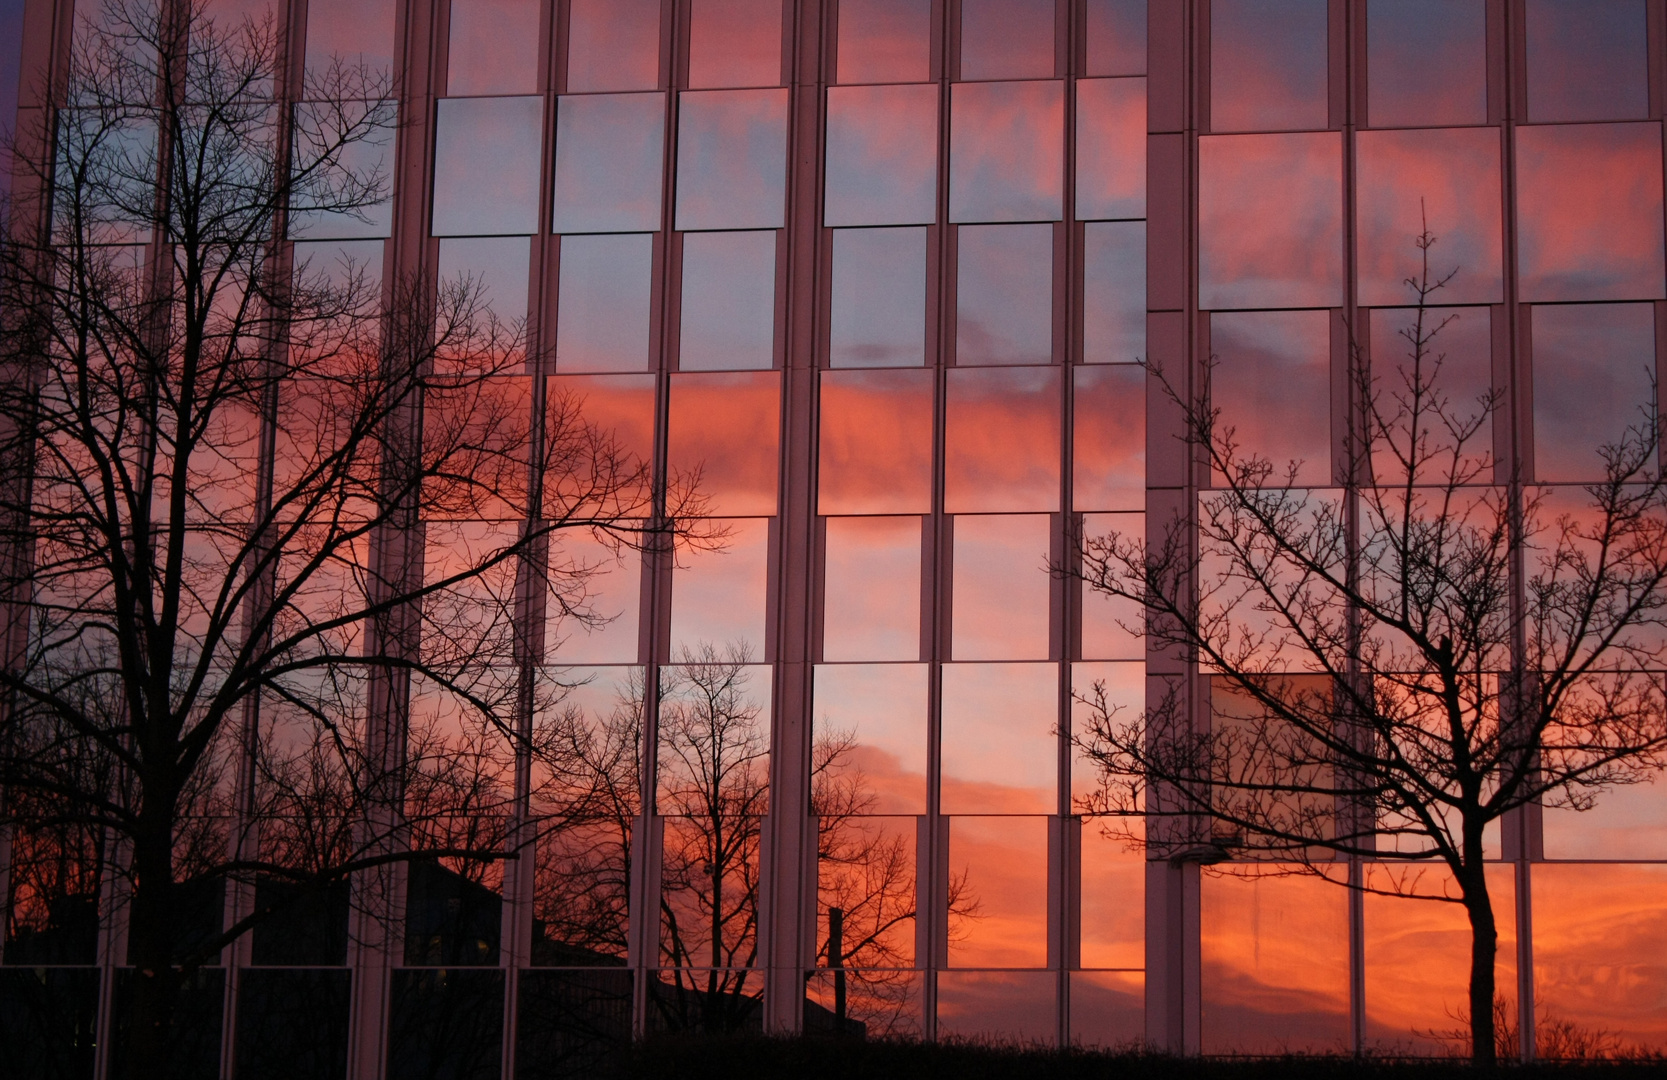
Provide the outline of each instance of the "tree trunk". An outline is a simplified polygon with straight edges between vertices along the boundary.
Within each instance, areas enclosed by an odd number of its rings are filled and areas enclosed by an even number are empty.
[[[1488,1066],[1496,1065],[1497,1057],[1494,1003],[1495,995],[1495,965],[1498,935],[1482,861],[1479,857],[1461,869],[1459,883],[1472,932],[1469,984],[1469,1010],[1471,1033],[1471,1056],[1474,1064]]]
[[[160,839],[143,837],[135,841],[133,859],[134,892],[129,910],[129,946],[134,968],[127,1028],[127,1076],[134,1080],[151,1080],[169,1075],[181,974],[174,962],[174,925],[171,838],[165,829]]]

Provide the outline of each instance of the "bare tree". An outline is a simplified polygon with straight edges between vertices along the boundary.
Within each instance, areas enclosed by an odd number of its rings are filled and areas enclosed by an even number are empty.
[[[1498,931],[1484,869],[1488,826],[1533,806],[1590,807],[1603,788],[1651,780],[1667,754],[1667,717],[1660,674],[1667,573],[1667,492],[1658,463],[1658,421],[1653,401],[1616,423],[1615,442],[1601,448],[1603,480],[1584,487],[1585,508],[1556,514],[1510,461],[1496,464],[1488,435],[1499,395],[1460,402],[1445,392],[1437,339],[1445,324],[1427,310],[1451,276],[1431,277],[1432,235],[1417,237],[1422,269],[1407,281],[1416,307],[1401,357],[1364,357],[1353,348],[1349,431],[1336,491],[1299,490],[1297,462],[1277,463],[1243,445],[1215,403],[1154,366],[1184,422],[1187,442],[1213,480],[1197,502],[1196,521],[1155,522],[1154,539],[1111,534],[1080,544],[1080,574],[1091,589],[1141,604],[1150,648],[1197,663],[1204,682],[1191,688],[1177,678],[1137,716],[1121,716],[1100,686],[1087,696],[1088,723],[1075,737],[1100,768],[1100,786],[1085,810],[1143,816],[1148,845],[1175,859],[1279,861],[1362,889],[1462,903],[1472,931],[1468,1004],[1471,1055],[1479,1062],[1495,1061],[1495,959]],[[1431,863],[1446,867],[1453,885],[1433,891],[1418,884]]]

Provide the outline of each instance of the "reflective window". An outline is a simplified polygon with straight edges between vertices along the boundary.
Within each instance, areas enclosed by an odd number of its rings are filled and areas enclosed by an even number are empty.
[[[1486,123],[1487,95],[1485,0],[1369,0],[1367,11],[1367,113],[1373,126],[1453,125]]]
[[[1437,240],[1429,251],[1431,281],[1452,277],[1433,299],[1445,303],[1496,303],[1502,299],[1500,148],[1499,132],[1491,128],[1359,132],[1357,139],[1357,216],[1360,303],[1374,305],[1408,304],[1418,299],[1406,280],[1419,277],[1422,255],[1417,238],[1426,228]]]
[[[393,67],[395,20],[394,0],[334,0],[330,3],[311,6],[307,12],[305,66],[309,77],[322,74],[336,57],[349,66],[362,64],[375,73],[391,74]]]
[[[1667,778],[1658,775],[1652,783],[1611,788],[1600,794],[1594,807],[1585,811],[1550,807],[1543,809],[1543,847],[1547,859],[1640,859],[1667,860]],[[1583,490],[1573,489],[1583,502],[1591,503]]]
[[[558,445],[574,443],[587,428],[604,439],[604,449],[593,453],[588,446],[582,448],[572,470],[547,469],[544,513],[551,518],[579,516],[595,507],[595,494],[589,479],[593,469],[646,479],[647,468],[654,461],[655,375],[562,375],[551,378],[548,384],[546,429]]]
[[[753,518],[722,521],[727,534],[721,550],[680,552],[672,583],[671,644],[673,657],[681,657],[685,650],[698,654],[703,646],[742,650],[753,660],[765,658],[766,604],[768,575],[769,519]]]
[[[1142,221],[1122,222],[1090,222],[1083,229],[1082,363],[1131,363],[1146,356],[1146,224]]]
[[[504,1024],[504,970],[472,970],[395,970],[390,977],[390,1013],[387,1032],[387,1072],[396,1076],[416,1074],[434,1060],[491,1061],[501,1059]],[[451,914],[450,904],[467,898],[438,893],[431,900]],[[483,898],[475,904],[484,912],[491,903]],[[497,911],[501,918],[501,899]]]
[[[650,362],[650,314],[653,237],[644,233],[565,237],[561,243],[556,342],[557,369],[566,372],[647,370]]]
[[[1320,486],[1330,482],[1330,313],[1322,310],[1216,314],[1210,320],[1211,350],[1217,361],[1210,377],[1211,406],[1219,411],[1217,437],[1232,433],[1238,461],[1254,456],[1268,460],[1274,469],[1268,484],[1282,485],[1294,465],[1297,486]]]
[[[447,48],[447,93],[454,96],[533,93],[539,89],[538,80],[541,4],[536,0],[452,0]]]
[[[1327,0],[1211,0],[1209,28],[1210,70],[1210,127],[1217,132],[1324,129],[1329,123]]]
[[[1145,654],[1144,628],[1145,620],[1143,608],[1138,602],[1110,596],[1083,584],[1081,593],[1080,628],[1080,656],[1090,660],[1121,659],[1143,659]],[[1097,513],[1084,515],[1082,526],[1084,536],[1101,538],[1115,535],[1126,541],[1144,539],[1144,515],[1140,513]]]
[[[780,378],[772,372],[728,374],[704,373],[672,375],[668,432],[668,468],[687,477],[699,470],[698,489],[712,499],[711,513],[726,515],[772,515],[777,509],[777,464],[780,424]]]
[[[1662,203],[1662,155],[1660,126],[1652,124],[1522,127],[1517,131],[1519,262],[1522,298],[1527,301],[1652,299],[1663,298]]]
[[[1147,0],[1087,0],[1085,33],[1086,45],[1086,76],[1145,75],[1147,70]]]
[[[889,86],[835,87],[828,90],[825,226],[931,224],[937,217],[937,139],[938,87],[934,84]]]
[[[290,235],[296,239],[318,240],[331,239],[347,240],[385,238],[391,234],[393,205],[391,197],[396,135],[393,125],[369,129],[363,138],[334,150],[336,167],[322,172],[317,188],[303,181],[292,197]],[[305,161],[320,162],[339,137],[341,121],[331,119],[329,106],[300,103],[294,108],[297,156]],[[384,198],[378,203],[349,211],[300,209],[305,206],[340,205],[334,186],[350,176],[356,184],[379,184]],[[349,117],[349,123],[363,118]]]
[[[1077,81],[1077,169],[1076,216],[1079,220],[1143,218],[1146,214],[1146,81],[1142,79],[1098,79]]]
[[[1051,512],[1059,509],[1059,475],[1061,451],[1060,371],[1048,368],[956,369],[947,373],[947,413],[945,441],[945,511],[951,513],[1004,512]]]
[[[931,0],[840,0],[837,17],[837,60],[838,82],[847,83],[920,82],[930,78],[930,30]]]
[[[783,225],[788,91],[784,90],[744,90],[681,94],[678,149],[676,227],[681,230],[712,229],[778,228]]]
[[[1041,968],[1047,963],[1047,817],[952,817],[949,822],[949,871],[952,879],[960,879],[959,895],[951,900],[950,919],[949,966],[959,968]],[[1054,995],[1048,982],[1030,987],[1029,1004],[1012,1009],[991,1009],[971,1020],[963,1031],[1011,1032],[1019,1018],[1038,1011],[1052,1023]],[[978,918],[956,919],[954,899],[977,904]],[[940,1008],[956,1005],[953,994],[944,1002],[942,988],[945,976],[940,976]],[[1040,1003],[1035,999],[1038,989],[1045,994]]]
[[[928,694],[928,667],[923,664],[889,664],[879,665],[821,664],[814,669],[813,728],[816,746],[850,745],[843,764],[860,771],[872,800],[860,812],[878,814],[924,814],[927,808]]]
[[[477,291],[480,305],[501,323],[507,331],[523,326],[527,316],[529,285],[530,238],[524,237],[447,238],[440,242],[438,272],[443,283],[466,282]]]
[[[777,235],[772,231],[690,233],[683,238],[681,321],[678,366],[683,370],[770,369],[774,363]]]
[[[1088,732],[1093,713],[1083,699],[1094,700],[1096,694],[1103,692],[1108,709],[1124,710],[1120,715],[1136,716],[1145,708],[1146,690],[1146,672],[1144,663],[1080,662],[1073,664],[1071,674],[1073,700],[1070,707],[1073,733],[1079,737]],[[1095,797],[1100,787],[1100,767],[1078,747],[1073,747],[1070,778],[1072,812],[1087,816],[1106,809],[1104,800]],[[1084,828],[1095,827],[1085,821]]]
[[[1058,665],[1046,663],[957,663],[942,666],[941,749],[942,786],[939,806],[944,814],[977,812],[1010,814],[1047,813],[1056,809],[1058,743],[1055,733],[1060,694]]]
[[[558,101],[552,229],[557,232],[653,231],[660,227],[665,98],[662,93],[560,97]]]
[[[543,99],[532,97],[444,99],[437,103],[433,221],[433,231],[436,236],[526,234],[538,231]]]
[[[1055,0],[961,0],[960,78],[971,80],[1051,77],[1055,72]]]
[[[952,89],[950,172],[950,221],[1058,221],[1062,212],[1063,166],[1063,83],[1051,82],[956,84]]]
[[[917,367],[925,363],[927,248],[927,229],[917,228],[839,230],[833,234],[831,287],[830,364],[834,367]]]
[[[913,660],[920,657],[922,531],[919,517],[837,517],[825,519],[822,658],[829,661]]]
[[[1020,660],[1047,659],[1049,652],[1051,578],[1047,569],[1052,555],[1049,515],[961,515],[953,518],[952,655],[955,660]]]
[[[1056,1013],[1057,973],[1041,971],[941,971],[937,976],[937,1029],[940,1038],[962,1037],[971,1040],[1002,1040],[1028,1044],[1037,1043],[1048,1044],[1057,1038],[1058,1024]],[[1023,930],[1027,935],[1032,929],[1029,909],[1020,909],[1021,919],[1004,918],[1002,926]],[[978,843],[976,823],[962,827],[963,845],[970,848]],[[1004,878],[997,882],[982,882],[1001,885],[1004,897],[1012,888]],[[951,934],[960,922],[952,911],[950,918]],[[969,925],[977,925],[970,917],[964,920]],[[1033,887],[1039,887],[1042,879],[1038,876]]]
[[[1103,819],[1088,818],[1081,823],[1081,928],[1080,949],[1081,965],[1086,968],[1141,969],[1145,960],[1144,903],[1145,853],[1116,834],[1122,823],[1109,829]]]
[[[569,0],[567,90],[571,92],[619,91],[653,89],[659,87],[661,0]]]
[[[933,372],[923,371],[823,372],[821,383],[818,466],[818,512],[825,515],[848,514],[926,513],[932,510]]]
[[[575,613],[559,603],[548,602],[543,660],[547,663],[574,664],[634,663],[638,660],[642,562],[640,553],[606,543],[584,529],[558,529],[550,540],[550,571],[554,580],[582,586],[585,601],[584,610]]]
[[[709,88],[777,86],[782,83],[782,28],[783,6],[781,0],[690,0],[689,88]]]
[[[1116,1052],[1119,1048],[1143,1042],[1146,1037],[1145,1014],[1145,974],[1138,971],[1069,971],[1070,1001],[1070,1028],[1073,1045]]]
[[[959,365],[1048,364],[1053,358],[1053,226],[1046,224],[962,226],[957,230],[957,328],[955,361]]]
[[[827,994],[830,974],[822,972],[822,987],[807,986],[807,999],[818,1001],[832,1012],[842,1007],[846,1020],[862,1024],[865,1037],[919,1032],[909,1013],[918,1013],[918,1002],[911,1003],[918,976],[890,970],[864,971],[865,967],[900,969],[914,964],[918,819],[914,817],[882,817],[842,813],[843,806],[874,803],[866,774],[856,764],[856,755],[830,746],[823,750],[830,760],[813,779],[812,813],[819,813],[817,887],[820,914],[816,944],[818,964],[825,969],[837,963],[845,969],[838,977],[843,993]],[[832,933],[836,910],[839,934]]]
[[[1492,402],[1492,316],[1487,308],[1428,308],[1424,309],[1421,329],[1417,309],[1375,309],[1369,315],[1369,354],[1379,417],[1392,426],[1373,444],[1373,477],[1378,484],[1395,485],[1406,481],[1405,459],[1411,455],[1413,391],[1422,383],[1425,395],[1435,390],[1445,416],[1469,433],[1460,449],[1454,431],[1431,411],[1436,401],[1427,396],[1420,403],[1418,437],[1425,453],[1441,454],[1416,470],[1423,483],[1441,483],[1453,466],[1451,451],[1459,448],[1468,460],[1461,469],[1484,469],[1493,456],[1492,415],[1497,410],[1503,418],[1503,402]],[[1415,340],[1432,335],[1415,373]],[[1491,469],[1478,478],[1491,481]]]
[[[1656,367],[1654,310],[1651,304],[1610,304],[1602,305],[1538,305],[1531,308],[1531,347],[1533,359],[1534,445],[1534,475],[1541,481],[1602,481],[1607,473],[1600,449],[1620,443],[1628,427],[1647,431],[1650,421]]]
[[[1330,307],[1341,303],[1342,259],[1342,212],[1341,139],[1336,133],[1323,133],[1212,137],[1199,139],[1199,242],[1200,306],[1206,309],[1297,306]]]
[[[1603,1033],[1618,1049],[1632,1047],[1658,1052],[1667,1045],[1667,1014],[1658,1006],[1667,992],[1667,873],[1667,865],[1539,864],[1533,865],[1533,908],[1535,1005],[1578,1032]],[[1547,1042],[1557,1034],[1550,1024],[1540,1026],[1540,1053],[1549,1056],[1556,1051]]]
[[[1527,49],[1527,97],[1529,118],[1536,122],[1631,119],[1644,119],[1648,114],[1648,74],[1645,0],[1525,0]]]

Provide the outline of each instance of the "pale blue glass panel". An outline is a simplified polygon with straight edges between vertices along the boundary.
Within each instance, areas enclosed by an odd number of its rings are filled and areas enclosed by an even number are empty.
[[[937,137],[938,87],[932,84],[916,85],[837,87],[828,90],[825,226],[931,224],[937,218]]]
[[[1330,482],[1330,311],[1291,311],[1223,313],[1212,314],[1210,348],[1217,360],[1210,377],[1210,401],[1219,412],[1217,434],[1233,433],[1237,458],[1259,457],[1272,463],[1271,487],[1284,484],[1294,463],[1297,486],[1321,486]]]
[[[1600,449],[1623,441],[1627,428],[1648,429],[1656,369],[1654,304],[1599,304],[1595,305],[1536,305],[1530,309],[1533,362],[1535,476],[1542,481],[1601,482],[1607,470]]]
[[[1121,222],[1092,222],[1084,225],[1083,338],[1082,363],[1129,363],[1146,357],[1146,222],[1140,221]]]
[[[649,367],[652,254],[653,236],[642,234],[564,237],[561,244],[556,343],[557,370],[568,372],[644,371]]]
[[[676,226],[680,230],[780,228],[784,219],[788,90],[782,89],[685,92],[680,97]]]
[[[1370,0],[1367,9],[1367,110],[1372,126],[1416,126],[1478,124],[1486,122],[1487,104],[1485,0]]]
[[[532,234],[538,228],[543,98],[536,96],[523,97],[446,99],[438,102],[436,123],[433,234],[439,236]]]
[[[446,282],[468,281],[478,291],[480,303],[507,329],[523,324],[527,314],[529,287],[530,239],[526,237],[443,238],[439,252],[439,276]]]
[[[364,135],[340,146],[345,122],[327,106],[302,103],[295,107],[295,140],[297,161],[313,167],[328,160],[329,167],[317,167],[310,177],[297,177],[291,205],[290,233],[296,239],[358,239],[385,238],[391,234],[395,128],[390,124],[366,129],[359,126],[367,116],[348,111],[346,122]],[[342,206],[342,192],[352,189],[367,195],[381,195],[379,201],[350,210],[308,209],[312,207]]]
[[[1534,122],[1643,119],[1649,114],[1648,36],[1645,0],[1525,0],[1528,118]]]
[[[961,226],[957,234],[957,365],[1047,364],[1052,361],[1053,299],[1053,225],[1044,224]]]
[[[681,370],[725,370],[766,369],[773,366],[777,234],[773,231],[690,233],[684,237],[679,365]]]
[[[556,232],[650,231],[660,228],[665,114],[665,95],[658,93],[562,96],[558,101],[552,230]]]
[[[915,367],[924,364],[925,332],[927,231],[924,227],[838,230],[833,234],[830,362],[832,367]]]
[[[1329,111],[1328,86],[1327,0],[1212,0],[1210,10],[1210,127],[1215,132],[1321,129],[1327,127]]]
[[[956,222],[1056,221],[1062,216],[1064,168],[1063,145],[1063,84],[1057,81],[954,84],[952,91],[950,190],[950,220]]]

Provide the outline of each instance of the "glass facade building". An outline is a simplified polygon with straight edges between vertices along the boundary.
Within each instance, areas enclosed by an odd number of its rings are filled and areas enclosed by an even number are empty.
[[[469,878],[420,862],[403,871],[403,911],[364,913],[334,894],[291,909],[242,938],[189,986],[201,1075],[269,1075],[275,1055],[309,1049],[272,1076],[559,1075],[611,1038],[722,1021],[776,1032],[823,1028],[840,1009],[874,1034],[991,1037],[1101,1046],[1140,1040],[1183,1053],[1447,1049],[1463,1000],[1470,942],[1462,908],[1360,895],[1308,876],[1246,878],[1125,848],[1079,809],[1095,777],[1072,747],[1073,695],[1096,681],[1136,712],[1153,684],[1198,672],[1144,646],[1140,618],[1060,573],[1079,537],[1186,517],[1210,484],[1154,371],[1194,381],[1214,358],[1212,399],[1249,448],[1299,462],[1301,485],[1337,483],[1351,343],[1388,357],[1409,315],[1408,258],[1424,221],[1456,273],[1441,293],[1447,375],[1465,396],[1496,393],[1492,446],[1553,500],[1601,477],[1605,423],[1650,401],[1667,344],[1662,125],[1667,113],[1667,3],[1642,0],[209,0],[226,19],[271,10],[291,58],[287,100],[300,101],[308,67],[354,55],[395,74],[400,124],[356,152],[383,157],[393,196],[380,213],[294,222],[295,260],[361,259],[388,279],[418,272],[479,280],[503,321],[525,323],[528,363],[500,391],[530,411],[566,394],[665,474],[698,472],[722,549],[641,555],[558,537],[547,556],[600,566],[591,588],[605,624],[539,612],[530,664],[601,732],[622,706],[642,717],[622,748],[631,783],[615,828],[548,833],[528,858]],[[1492,840],[1505,1009],[1667,1048],[1667,785],[1610,792],[1589,813],[1521,811]],[[0,1009],[95,1035],[85,1067],[104,1069],[124,981],[123,916],[95,853],[53,879],[10,837]],[[0,108],[39,117],[81,17],[70,0],[0,2]],[[724,818],[713,819],[689,727],[701,699],[722,692],[731,704]],[[426,565],[521,524],[507,519],[429,522]],[[200,898],[204,925],[230,925],[257,900],[234,888]],[[398,933],[378,940],[360,922],[392,914]]]

